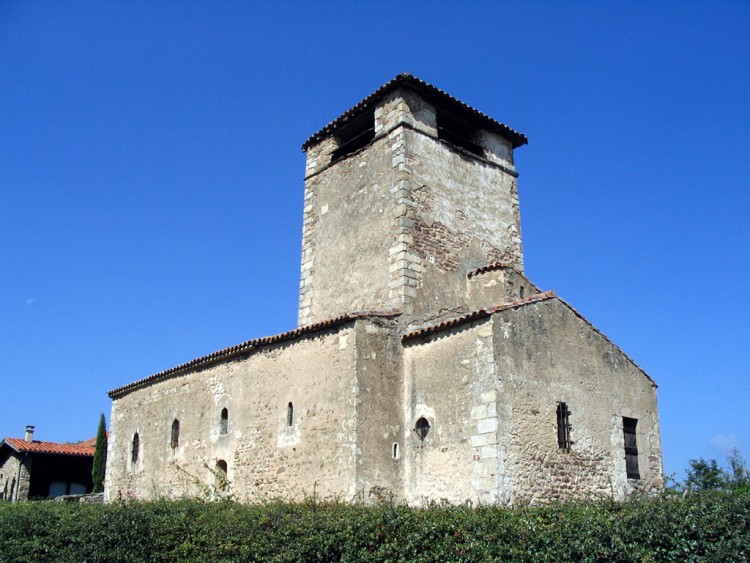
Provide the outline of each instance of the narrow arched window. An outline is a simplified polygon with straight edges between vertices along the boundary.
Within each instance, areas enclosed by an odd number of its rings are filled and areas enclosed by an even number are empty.
[[[172,424],[171,435],[171,448],[176,449],[179,445],[179,439],[180,425],[179,420],[175,418]]]
[[[294,408],[292,402],[288,402],[287,413],[287,425],[292,427],[293,423],[293,412]]]
[[[223,408],[221,412],[220,425],[220,434],[227,434],[228,430],[228,408]]]
[[[137,463],[139,456],[139,434],[136,432],[133,437],[132,442],[131,460],[133,464]]]
[[[399,444],[395,441],[392,446],[392,459],[397,460],[399,459]]]
[[[228,469],[227,462],[221,459],[217,460],[215,468],[215,487],[217,491],[225,491],[228,487],[228,476],[227,478]]]

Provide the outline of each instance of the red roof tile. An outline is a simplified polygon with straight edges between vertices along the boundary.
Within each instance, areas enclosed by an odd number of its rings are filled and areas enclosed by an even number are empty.
[[[405,86],[421,93],[428,101],[433,100],[449,107],[452,111],[470,118],[478,119],[483,122],[484,127],[492,131],[497,131],[511,141],[514,149],[528,143],[526,136],[499,122],[432,85],[407,73],[402,73],[379,88],[367,97],[313,135],[303,144],[302,149],[306,150],[315,143],[331,135],[338,128],[371,107],[387,93],[400,87]]]
[[[376,317],[394,317],[402,314],[397,311],[389,311],[385,312],[354,312],[301,327],[284,333],[252,340],[227,348],[160,372],[108,392],[110,398],[115,398],[138,388],[144,387],[156,382],[171,378],[191,370],[207,366],[244,353],[248,353],[258,348],[284,341],[291,340],[303,335],[330,328],[361,318]]]
[[[431,325],[426,326],[405,334],[401,339],[404,341],[436,332],[452,327],[483,318],[488,317],[497,312],[555,298],[557,296],[551,291],[536,294],[523,299],[498,305],[494,307],[481,309]]]
[[[91,441],[95,442],[95,438],[75,444],[65,444],[39,441],[27,442],[22,438],[6,438],[2,441],[7,444],[15,450],[19,452],[58,454],[89,456],[94,456],[94,446]]]

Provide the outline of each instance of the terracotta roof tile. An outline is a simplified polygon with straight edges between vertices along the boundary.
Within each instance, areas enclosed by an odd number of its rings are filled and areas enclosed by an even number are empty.
[[[324,138],[330,136],[337,128],[351,120],[366,110],[369,109],[387,93],[400,87],[405,86],[418,91],[428,100],[434,100],[449,107],[453,111],[468,117],[481,120],[486,128],[500,133],[511,141],[514,149],[528,143],[526,136],[501,123],[434,86],[422,80],[407,73],[402,73],[379,88],[356,105],[328,124],[319,131],[306,140],[301,148],[306,151],[310,146]]]
[[[19,452],[58,454],[89,456],[94,456],[94,445],[90,443],[93,439],[95,443],[95,438],[75,444],[65,444],[39,441],[27,442],[22,438],[6,438],[2,441],[7,444]]]
[[[281,334],[250,340],[234,346],[209,354],[160,372],[108,392],[110,398],[115,398],[138,388],[144,387],[156,382],[171,378],[191,370],[207,366],[237,355],[250,352],[258,348],[284,341],[291,340],[297,337],[343,324],[347,322],[361,318],[376,317],[395,317],[402,313],[395,311],[387,311],[383,312],[354,312],[301,327]]]
[[[497,305],[493,307],[481,309],[431,325],[426,326],[405,334],[402,338],[403,341],[433,333],[468,322],[487,317],[497,312],[555,298],[557,296],[551,291],[547,291],[518,300]]]

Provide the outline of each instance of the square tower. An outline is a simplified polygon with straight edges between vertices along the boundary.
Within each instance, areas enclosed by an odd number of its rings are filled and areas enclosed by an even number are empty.
[[[523,265],[519,208],[513,150],[527,142],[526,137],[413,76],[400,74],[304,142],[303,150],[307,152],[299,314],[300,326],[356,311],[397,310],[411,317],[425,318],[468,307],[467,273],[485,265],[502,261],[522,273]]]

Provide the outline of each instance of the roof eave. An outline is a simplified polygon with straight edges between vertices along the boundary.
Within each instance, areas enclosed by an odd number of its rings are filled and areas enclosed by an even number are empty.
[[[382,86],[351,108],[329,123],[305,141],[302,146],[302,150],[305,151],[317,142],[334,134],[336,130],[372,107],[387,94],[399,88],[407,88],[419,92],[426,100],[438,102],[443,105],[447,105],[455,112],[475,120],[479,120],[487,130],[498,133],[510,140],[514,149],[528,143],[527,137],[521,133],[494,119],[452,96],[446,92],[422,80],[407,73],[402,73]]]

